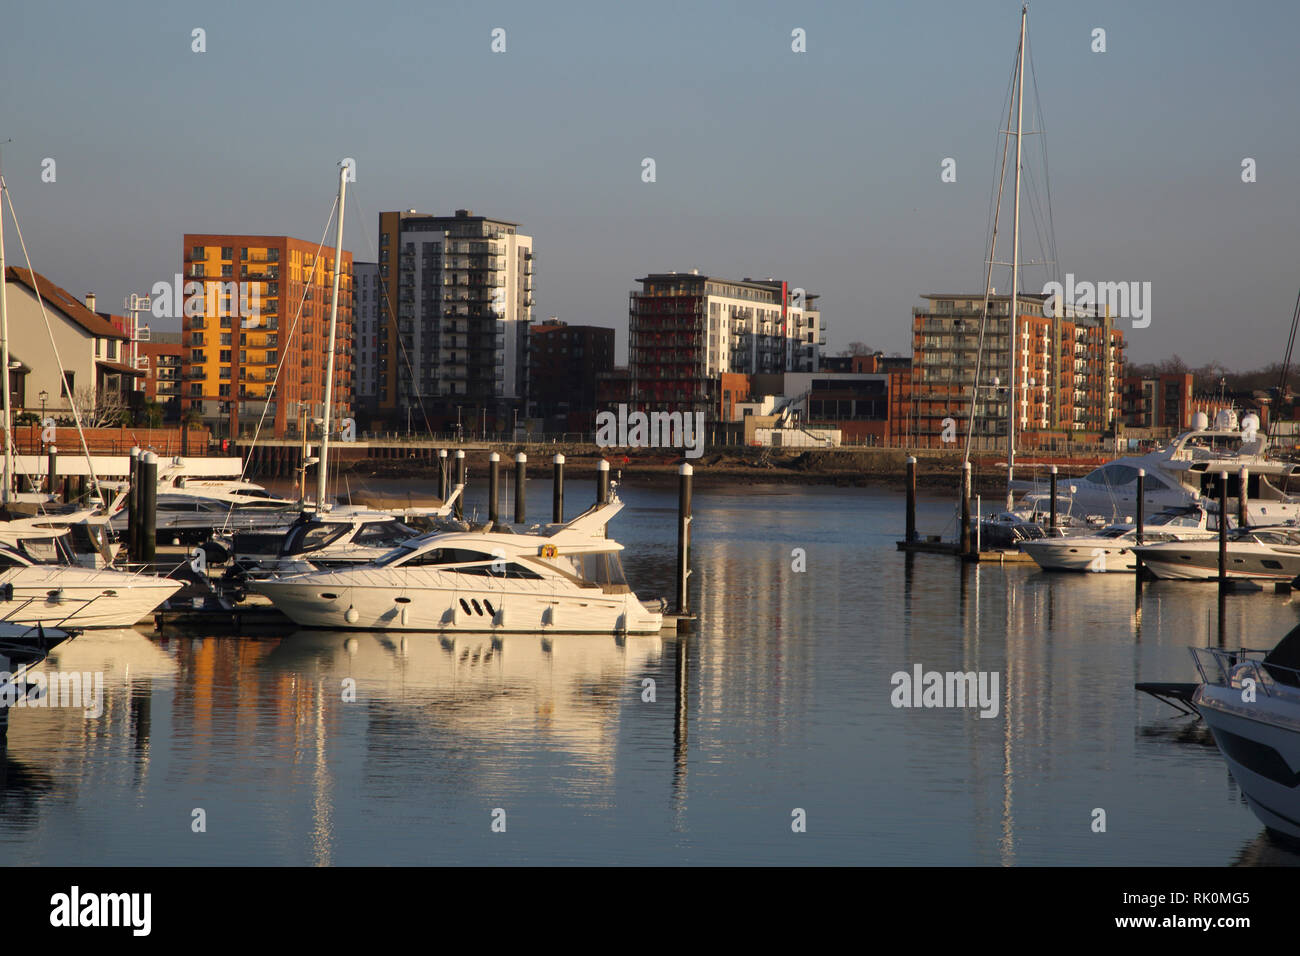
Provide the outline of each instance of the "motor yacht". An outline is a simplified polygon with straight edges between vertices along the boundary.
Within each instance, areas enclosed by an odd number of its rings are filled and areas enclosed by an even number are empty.
[[[1086,517],[1097,515],[1109,522],[1128,522],[1136,513],[1136,485],[1139,469],[1145,472],[1143,492],[1146,513],[1153,514],[1168,508],[1195,505],[1200,499],[1219,500],[1219,475],[1227,471],[1229,512],[1237,513],[1241,470],[1247,469],[1246,503],[1251,524],[1277,524],[1300,518],[1300,501],[1289,494],[1285,486],[1296,465],[1269,458],[1267,437],[1258,430],[1258,416],[1246,414],[1239,429],[1236,414],[1226,409],[1217,416],[1212,430],[1204,413],[1197,413],[1193,428],[1177,436],[1165,447],[1141,456],[1121,457],[1069,482],[1074,514]],[[1042,493],[1038,485],[1032,482],[1013,481],[1013,490]]]
[[[131,627],[149,614],[182,587],[181,582],[158,576],[99,568],[88,568],[64,564],[42,564],[20,549],[0,545],[0,622],[30,626],[91,628],[108,627]]]
[[[1289,632],[1271,651],[1244,649],[1233,651],[1208,647],[1191,649],[1202,682],[1191,697],[1192,704],[1206,723],[1252,811],[1266,827],[1293,840],[1300,840],[1300,711],[1300,626]]]
[[[606,535],[606,526],[624,505],[615,497],[562,525],[551,525],[534,534],[470,531],[432,534],[406,541],[372,564],[252,581],[250,585],[300,626],[336,629],[506,633],[514,632],[658,634],[662,626],[664,603],[643,603],[627,585],[618,555],[624,547]]]
[[[1300,574],[1300,528],[1292,525],[1238,528],[1228,532],[1226,572],[1227,577],[1290,581]],[[1198,540],[1186,540],[1135,546],[1133,550],[1151,572],[1158,578],[1181,580],[1215,580],[1218,575],[1219,545],[1216,535]]]
[[[1136,525],[1124,523],[1108,526],[1095,533],[1022,541],[1020,547],[1044,570],[1107,572],[1133,572],[1137,566],[1134,546],[1139,543]],[[1168,509],[1145,521],[1142,539],[1144,544],[1212,539],[1218,534],[1209,527],[1207,509],[1198,505],[1185,507]]]

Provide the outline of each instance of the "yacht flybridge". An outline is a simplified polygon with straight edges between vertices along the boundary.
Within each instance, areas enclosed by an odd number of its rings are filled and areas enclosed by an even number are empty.
[[[1148,515],[1170,508],[1192,506],[1204,498],[1217,508],[1219,475],[1227,472],[1229,509],[1236,514],[1240,490],[1240,471],[1247,469],[1246,503],[1249,524],[1278,524],[1300,518],[1300,501],[1278,487],[1298,466],[1267,457],[1267,437],[1258,430],[1258,417],[1247,413],[1238,429],[1236,414],[1227,410],[1217,415],[1214,428],[1209,428],[1206,414],[1197,412],[1194,428],[1177,436],[1165,447],[1142,456],[1125,457],[1106,463],[1084,477],[1070,480],[1070,494],[1075,515],[1099,515],[1110,521],[1131,521],[1136,512],[1136,484],[1139,468],[1145,471],[1143,496]],[[1018,490],[1034,489],[1033,483],[1019,481],[1012,484]]]
[[[628,588],[618,555],[624,546],[605,536],[606,525],[624,506],[616,497],[561,525],[550,525],[539,533],[463,532],[435,533],[406,541],[372,564],[253,581],[249,589],[268,597],[282,612],[303,627],[388,631],[658,634],[663,624],[663,602],[644,603]]]

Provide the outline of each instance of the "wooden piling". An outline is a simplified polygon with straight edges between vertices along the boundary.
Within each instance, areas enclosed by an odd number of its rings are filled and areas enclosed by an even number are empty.
[[[128,516],[127,551],[129,560],[138,560],[140,549],[138,529],[141,514],[139,465],[141,450],[138,446],[133,446],[130,451],[127,504]]]
[[[1058,467],[1052,464],[1050,472],[1050,499],[1049,528],[1053,533],[1057,527],[1057,518],[1058,510],[1057,506],[1058,498]]]
[[[1219,518],[1218,559],[1218,580],[1220,592],[1226,591],[1227,585],[1227,526],[1228,522],[1227,503],[1227,486],[1228,474],[1226,470],[1220,472]]]
[[[1238,527],[1243,528],[1247,526],[1248,504],[1248,485],[1249,471],[1247,467],[1241,466],[1239,473],[1238,516]]]
[[[679,469],[679,505],[678,528],[677,569],[677,613],[683,615],[690,615],[690,608],[688,578],[689,578],[690,526],[692,519],[692,495],[693,467],[688,463],[683,463]]]
[[[916,465],[917,461],[915,457],[909,456],[906,460],[906,520],[905,541],[910,542],[916,541]]]
[[[151,450],[140,457],[140,520],[139,524],[140,562],[151,563],[156,559],[156,507],[158,464],[156,456]]]
[[[463,506],[464,502],[466,471],[465,453],[463,449],[457,449],[455,456],[455,483],[461,487],[461,493],[457,498],[454,510],[457,519],[462,519],[464,512]]]
[[[601,459],[597,465],[596,504],[601,505],[608,503],[609,499],[610,485],[610,465],[607,460]]]
[[[963,462],[961,480],[960,503],[960,554],[965,558],[972,556],[970,497],[971,493],[971,466],[970,461]]]
[[[515,455],[515,498],[514,521],[519,524],[524,524],[526,520],[526,469],[527,457],[525,453],[520,452]]]
[[[494,529],[498,520],[500,455],[494,451],[489,456],[488,518],[490,526]]]
[[[562,523],[564,519],[564,470],[565,458],[563,454],[557,453],[553,458],[553,523]]]

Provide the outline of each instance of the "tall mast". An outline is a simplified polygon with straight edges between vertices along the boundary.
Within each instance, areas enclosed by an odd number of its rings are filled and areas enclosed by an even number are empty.
[[[324,403],[320,460],[318,465],[317,498],[317,512],[323,514],[326,491],[327,463],[331,424],[331,413],[334,370],[338,299],[342,266],[344,207],[348,166],[341,163],[338,198],[338,213],[327,360],[324,394]]]
[[[3,487],[0,491],[0,501],[7,505],[10,501],[13,481],[12,420],[11,416],[10,359],[8,336],[7,296],[6,294],[3,213],[4,192],[7,188],[4,182],[2,169],[0,172],[0,361],[4,369],[3,402],[4,457],[3,480]]]
[[[1012,510],[1014,503],[1012,485],[1015,463],[1015,439],[1019,400],[1017,392],[1018,340],[1019,241],[1020,231],[1020,187],[1023,123],[1023,75],[1027,8],[1022,6],[1017,74],[1017,113],[1015,179],[1013,210],[1013,236],[1011,286],[1009,317],[1009,338],[1010,364],[1008,414],[1008,465],[1007,510]]]

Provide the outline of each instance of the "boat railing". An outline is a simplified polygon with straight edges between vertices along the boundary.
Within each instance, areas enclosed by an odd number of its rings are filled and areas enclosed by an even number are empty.
[[[1263,691],[1266,696],[1277,696],[1280,692],[1292,697],[1300,693],[1300,669],[1267,661],[1268,650],[1244,648],[1229,650],[1206,647],[1191,648],[1196,667],[1204,683],[1214,686],[1235,688],[1245,691],[1249,689],[1245,682],[1251,680],[1254,688]]]

